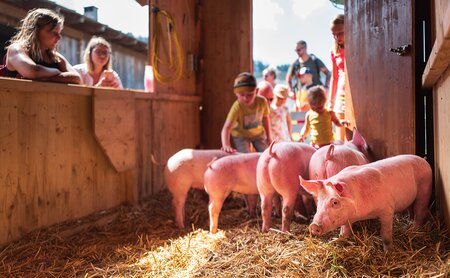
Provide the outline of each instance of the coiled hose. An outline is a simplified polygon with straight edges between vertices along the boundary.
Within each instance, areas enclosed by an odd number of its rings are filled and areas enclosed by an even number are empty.
[[[179,41],[175,23],[172,17],[167,11],[159,9],[158,7],[152,6],[152,12],[154,16],[154,29],[152,41],[152,49],[153,53],[152,58],[152,63],[154,71],[154,75],[157,80],[163,83],[169,83],[180,79],[183,72],[183,50]],[[166,19],[167,39],[167,47],[163,47],[164,38],[164,34],[162,25],[163,17]],[[165,75],[161,73],[161,66],[166,67],[174,73]],[[174,58],[172,42],[173,41],[175,48],[175,56]],[[168,61],[163,59],[163,55],[161,55],[161,50],[166,58],[168,57]]]

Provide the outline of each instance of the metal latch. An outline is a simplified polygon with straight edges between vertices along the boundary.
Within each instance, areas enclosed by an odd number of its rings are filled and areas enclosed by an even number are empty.
[[[405,44],[407,45],[403,45],[396,48],[390,48],[390,51],[397,54],[397,55],[401,56],[405,55],[409,53],[411,49],[411,45],[409,44]]]

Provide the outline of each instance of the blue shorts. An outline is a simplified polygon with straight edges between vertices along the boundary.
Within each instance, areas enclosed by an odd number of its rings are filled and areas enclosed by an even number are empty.
[[[244,137],[232,137],[232,140],[237,151],[243,153],[247,153],[251,152],[250,146],[253,145],[253,146],[257,152],[262,152],[268,147],[266,134],[264,133],[260,135],[259,136],[250,138]]]

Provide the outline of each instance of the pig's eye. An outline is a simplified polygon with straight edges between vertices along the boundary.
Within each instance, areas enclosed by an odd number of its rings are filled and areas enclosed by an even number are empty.
[[[334,208],[338,208],[340,207],[340,203],[338,199],[333,198],[330,202],[332,207]]]

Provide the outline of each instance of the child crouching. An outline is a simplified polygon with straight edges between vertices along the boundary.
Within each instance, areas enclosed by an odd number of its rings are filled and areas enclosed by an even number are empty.
[[[257,96],[256,79],[250,73],[244,72],[237,76],[234,82],[234,93],[237,99],[232,106],[229,112],[221,132],[222,150],[232,153],[236,151],[244,153],[250,152],[251,144],[259,152],[263,152],[271,141],[269,113],[269,107],[265,98],[261,96]],[[233,143],[236,149],[231,146],[230,135]]]

